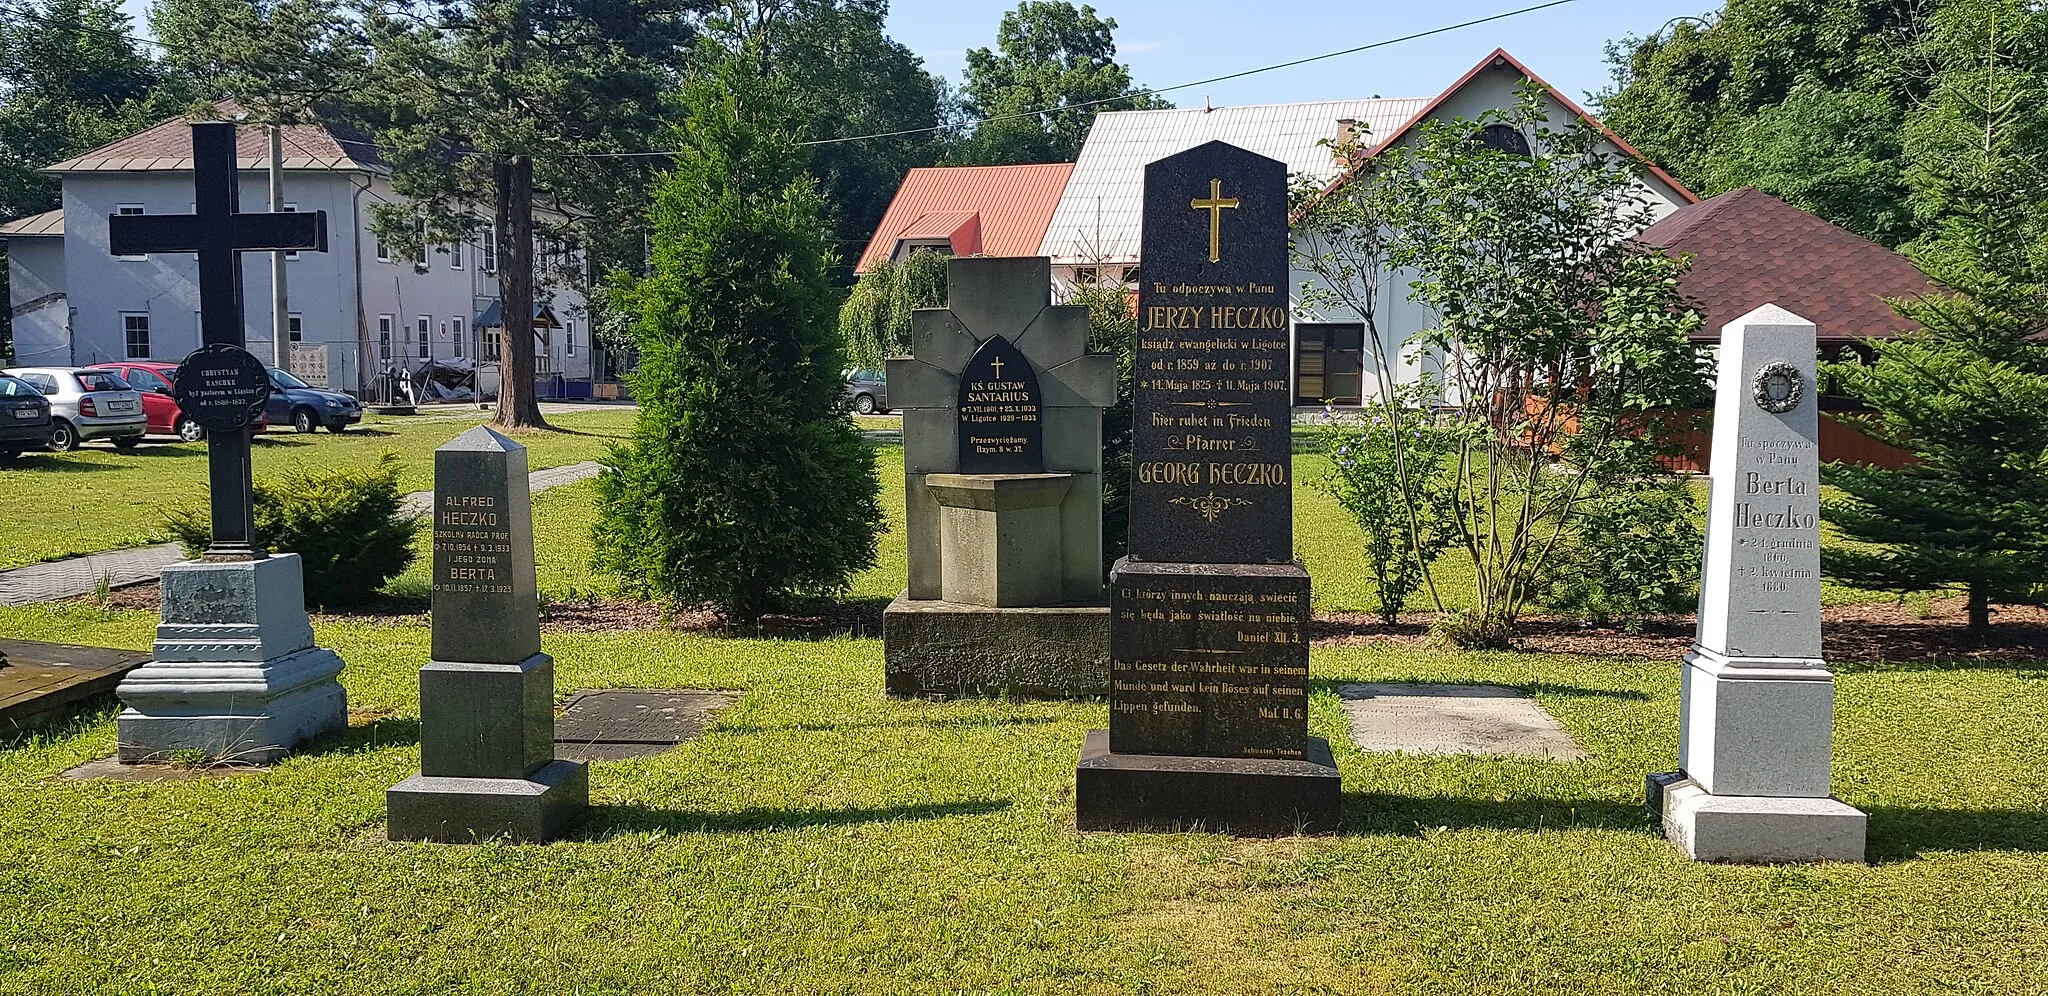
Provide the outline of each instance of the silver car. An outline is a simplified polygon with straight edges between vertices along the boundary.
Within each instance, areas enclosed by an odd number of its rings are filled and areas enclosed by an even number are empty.
[[[140,442],[148,426],[140,394],[118,375],[108,371],[61,367],[26,367],[0,371],[30,384],[49,401],[51,418],[50,450],[71,451],[88,439],[110,439],[116,447],[128,450]]]

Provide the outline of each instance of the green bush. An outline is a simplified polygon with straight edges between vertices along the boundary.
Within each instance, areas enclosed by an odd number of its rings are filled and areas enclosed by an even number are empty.
[[[839,333],[846,362],[859,367],[879,368],[888,357],[906,355],[911,351],[911,315],[915,309],[945,307],[947,273],[946,258],[929,249],[917,249],[901,262],[880,260],[858,279],[838,313]]]
[[[1638,487],[1615,491],[1582,510],[1562,549],[1554,553],[1539,575],[1537,601],[1554,612],[1600,624],[1618,623],[1634,633],[1652,616],[1686,612],[1696,608],[1703,544],[1701,509],[1688,479],[1644,480]]]
[[[1398,412],[1408,417],[1398,422],[1390,408],[1375,399],[1355,415],[1341,415],[1326,405],[1320,437],[1332,468],[1320,483],[1360,526],[1376,613],[1383,623],[1393,624],[1409,598],[1428,583],[1427,567],[1457,539],[1456,481],[1444,469],[1457,450],[1457,439],[1452,430],[1434,422],[1420,406]],[[1419,499],[1413,507],[1404,498],[1410,493]],[[1396,406],[1413,405],[1411,401],[1395,401]]]
[[[690,114],[673,170],[658,185],[651,214],[656,240],[649,275],[631,286],[641,363],[631,382],[640,409],[631,443],[611,450],[598,482],[599,518],[593,529],[596,567],[619,576],[626,588],[688,606],[709,604],[733,620],[750,622],[796,598],[845,591],[852,573],[873,563],[882,516],[873,455],[842,408],[841,354],[834,318],[839,301],[829,276],[834,262],[820,194],[775,95],[743,57],[685,89]]]
[[[397,455],[388,453],[373,467],[310,471],[303,469],[254,483],[253,517],[256,543],[269,551],[297,553],[302,559],[305,599],[310,606],[335,607],[364,603],[377,593],[387,581],[403,572],[414,558],[412,544],[419,520],[402,512]],[[206,508],[184,508],[167,514],[168,527],[193,557],[198,555],[212,542],[210,518]]]
[[[1102,540],[1105,576],[1116,560],[1127,554],[1129,497],[1133,436],[1133,371],[1137,341],[1137,322],[1134,302],[1123,286],[1092,284],[1077,287],[1066,303],[1088,308],[1090,319],[1089,351],[1116,355],[1118,372],[1118,390],[1115,404],[1103,411],[1101,480],[1102,490]]]

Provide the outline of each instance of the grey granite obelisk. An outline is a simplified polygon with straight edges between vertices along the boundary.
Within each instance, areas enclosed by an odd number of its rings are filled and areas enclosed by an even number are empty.
[[[1863,860],[1867,817],[1830,795],[1834,684],[1822,658],[1821,630],[1816,326],[1782,308],[1768,304],[1723,327],[1711,462],[1711,491],[1696,640],[1682,667],[1680,771],[1650,775],[1649,806],[1661,814],[1667,836],[1696,860],[1742,862]]]
[[[540,651],[531,512],[525,447],[481,425],[436,450],[433,519],[432,661],[421,670],[421,773],[388,790],[389,839],[463,843],[498,837],[533,843],[555,837],[588,803],[587,766],[554,756],[554,695],[551,658]]]

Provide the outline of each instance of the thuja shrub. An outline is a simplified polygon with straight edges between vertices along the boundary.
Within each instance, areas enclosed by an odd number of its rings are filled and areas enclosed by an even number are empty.
[[[386,582],[404,571],[414,559],[412,543],[420,523],[403,509],[397,455],[388,453],[375,466],[341,469],[299,470],[255,482],[252,507],[256,544],[272,552],[295,553],[301,557],[306,602],[318,607],[341,607],[360,604],[374,597]],[[168,527],[192,556],[199,556],[213,539],[208,509],[188,507],[167,514]]]

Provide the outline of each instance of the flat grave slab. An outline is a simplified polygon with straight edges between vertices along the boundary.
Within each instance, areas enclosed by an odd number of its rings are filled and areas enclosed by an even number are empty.
[[[1405,683],[1368,683],[1342,686],[1339,690],[1352,739],[1361,750],[1374,753],[1455,754],[1540,757],[1568,761],[1589,757],[1537,701],[1516,689],[1500,686]]]
[[[0,639],[0,656],[7,664],[0,666],[0,736],[6,736],[60,719],[79,703],[95,696],[112,693],[125,674],[150,660],[149,653],[18,640]]]
[[[662,753],[701,735],[718,713],[729,707],[739,698],[736,693],[673,689],[584,690],[573,694],[555,724],[556,756],[572,760],[619,760]]]
[[[166,764],[123,764],[115,757],[109,756],[84,763],[62,772],[60,778],[73,781],[99,779],[128,782],[187,781],[255,774],[270,770],[267,765],[188,765]]]

